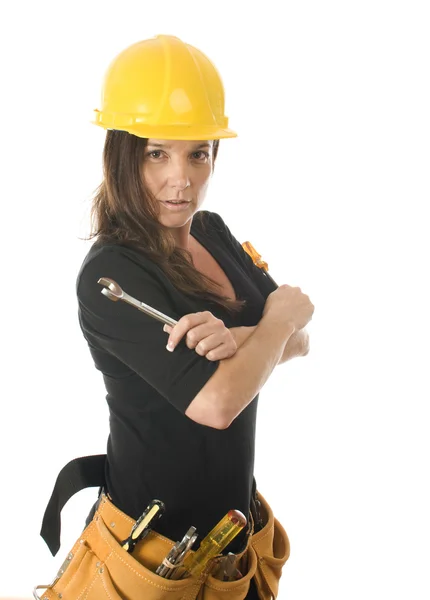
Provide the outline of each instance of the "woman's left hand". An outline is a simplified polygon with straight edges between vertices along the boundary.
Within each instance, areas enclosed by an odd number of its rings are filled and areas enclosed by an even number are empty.
[[[227,328],[222,320],[217,318],[209,311],[191,313],[183,316],[175,326],[164,325],[163,330],[169,334],[169,341],[173,344],[172,348],[167,347],[168,350],[173,351],[182,338],[186,336],[185,341],[188,348],[193,349],[200,355],[212,361],[228,358],[234,355],[237,349],[236,340],[231,330]]]

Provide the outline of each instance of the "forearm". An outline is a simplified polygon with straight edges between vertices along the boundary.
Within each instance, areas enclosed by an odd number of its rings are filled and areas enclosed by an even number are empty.
[[[305,328],[296,331],[287,339],[281,356],[277,364],[281,364],[293,358],[307,355],[309,351],[309,335]],[[229,328],[234,337],[238,348],[240,348],[249,337],[255,330],[256,326],[243,326],[239,327]]]
[[[274,322],[269,313],[261,319],[259,323],[240,346],[232,357],[220,361],[217,371],[213,377],[228,383],[227,384],[222,395],[217,397],[217,402],[221,403],[220,409],[227,427],[237,417],[259,392],[282,357],[285,345],[294,330],[292,324]]]

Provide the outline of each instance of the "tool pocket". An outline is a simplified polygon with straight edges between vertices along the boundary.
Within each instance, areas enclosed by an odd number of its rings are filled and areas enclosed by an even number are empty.
[[[96,533],[96,522],[91,522],[84,532],[82,537],[75,544],[62,566],[54,582],[39,596],[34,593],[35,598],[38,597],[42,600],[59,600],[57,598],[79,600],[94,600],[99,599],[124,600],[115,587],[105,563],[91,548],[91,541],[94,541]],[[39,588],[44,586],[39,586],[35,590]]]
[[[244,600],[249,590],[251,580],[255,575],[257,567],[257,557],[255,552],[251,546],[248,546],[246,553],[247,563],[247,570],[243,577],[236,581],[224,582],[210,575],[207,578],[198,595],[198,600],[224,600],[228,598],[228,600]]]
[[[65,600],[73,598],[77,600],[101,600],[105,599],[114,600],[124,600],[124,596],[119,594],[113,583],[108,569],[104,563],[98,560],[97,556],[88,549],[85,561],[80,568],[76,570],[74,575],[65,587],[61,597]],[[60,597],[61,591],[55,597]],[[43,595],[43,600],[45,599],[45,595]]]
[[[258,497],[260,501],[263,520],[265,524],[263,528],[251,537],[251,545],[257,556],[258,564],[255,575],[255,580],[260,598],[262,600],[271,600],[277,597],[278,593],[279,583],[282,573],[282,568],[288,559],[290,552],[290,543],[286,532],[278,520],[274,517],[273,512],[265,499],[258,492]]]
[[[198,578],[191,577],[181,580],[172,580],[161,577],[121,547],[112,535],[101,519],[98,526],[101,537],[111,550],[106,558],[105,563],[120,598],[124,600],[166,600],[179,600],[186,598],[192,600],[196,597],[200,584]]]
[[[195,600],[202,582],[197,578],[191,577],[180,580],[171,580],[161,577],[137,560],[120,545],[97,513],[93,520],[76,543],[69,555],[72,559],[55,584],[44,592],[40,599],[47,600],[103,600],[179,600]]]

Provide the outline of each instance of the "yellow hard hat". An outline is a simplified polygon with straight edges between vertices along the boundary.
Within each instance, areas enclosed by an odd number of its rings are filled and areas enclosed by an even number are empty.
[[[95,119],[91,122],[106,129],[123,130],[140,137],[177,140],[206,140],[236,137],[236,133],[228,128],[228,119],[224,113],[224,88],[220,75],[211,61],[199,50],[183,42],[175,36],[160,35],[138,42],[125,49],[111,62],[105,75],[102,89],[101,110],[95,109]]]

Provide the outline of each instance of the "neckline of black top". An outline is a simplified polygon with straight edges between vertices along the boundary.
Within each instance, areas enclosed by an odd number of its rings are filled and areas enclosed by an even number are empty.
[[[242,299],[242,292],[237,283],[238,279],[236,275],[233,271],[234,268],[239,268],[235,264],[233,260],[223,248],[212,241],[208,230],[206,233],[199,228],[200,223],[193,218],[190,229],[190,232],[205,249],[210,253],[212,257],[219,265],[229,280],[235,292],[236,299],[238,300]]]

